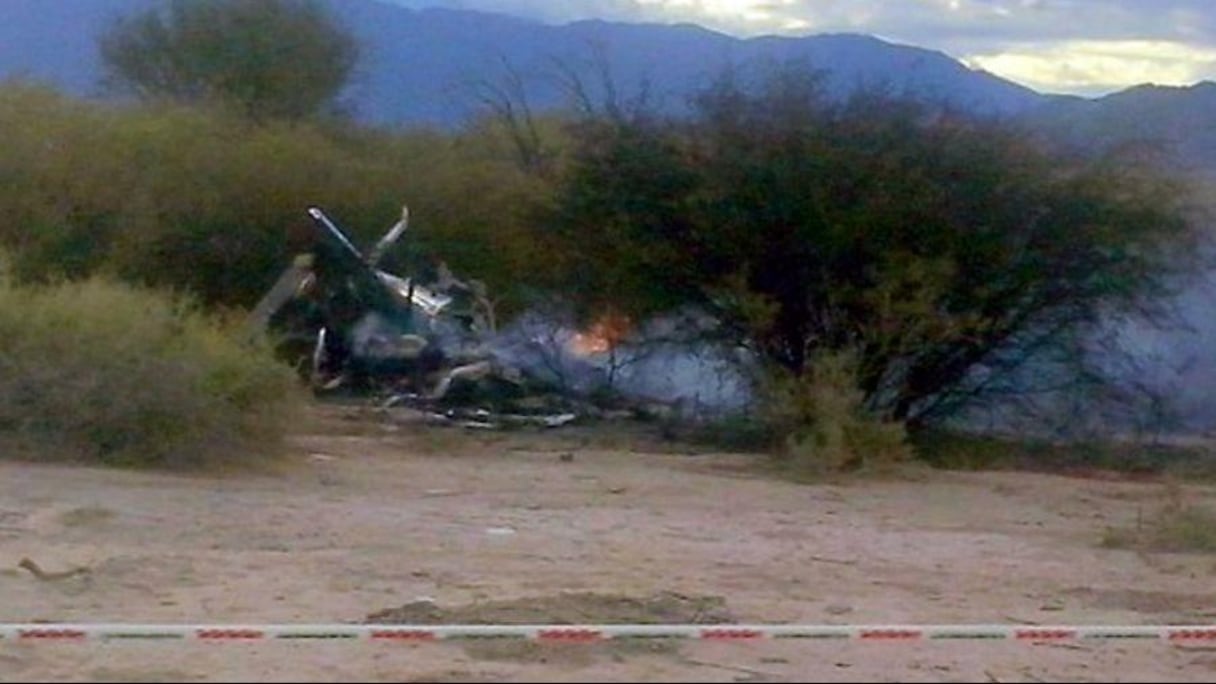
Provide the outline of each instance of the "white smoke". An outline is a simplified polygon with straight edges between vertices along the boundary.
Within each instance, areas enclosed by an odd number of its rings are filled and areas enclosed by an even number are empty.
[[[601,390],[613,392],[634,400],[672,405],[688,416],[713,415],[741,411],[750,403],[749,385],[744,370],[748,359],[710,344],[696,342],[676,333],[688,327],[687,317],[670,317],[653,321],[633,332],[625,341],[610,349],[591,353],[579,348],[579,331],[568,315],[551,311],[535,311],[519,318],[489,345],[498,359],[516,366],[533,377],[552,383],[565,391],[584,395]]]

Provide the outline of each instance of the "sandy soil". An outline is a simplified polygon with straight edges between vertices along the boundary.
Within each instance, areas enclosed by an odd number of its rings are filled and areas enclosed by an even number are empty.
[[[1199,554],[1142,554],[1099,547],[1105,527],[1129,524],[1163,500],[1163,484],[1027,474],[922,472],[900,478],[801,485],[773,479],[754,467],[754,457],[715,453],[675,453],[576,430],[479,434],[354,419],[347,409],[327,408],[300,430],[298,453],[274,472],[196,476],[0,463],[0,622],[348,623],[425,599],[464,618],[478,606],[531,604],[541,611],[567,608],[596,622],[595,607],[674,593],[737,622],[864,623],[1142,624],[1216,622],[1216,558]],[[582,646],[477,649],[454,644],[0,644],[0,680],[131,681],[677,681],[1209,681],[1216,677],[1216,648],[1172,646],[1155,642],[1039,645],[973,642],[919,645],[783,642],[742,644],[683,642],[671,648],[634,649]],[[51,572],[85,565],[92,572],[57,581],[42,581],[16,566],[26,556]],[[1216,498],[1207,488],[1186,487],[1187,498]]]

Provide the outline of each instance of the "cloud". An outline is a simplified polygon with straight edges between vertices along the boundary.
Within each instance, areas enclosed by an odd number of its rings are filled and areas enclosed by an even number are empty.
[[[1152,83],[1160,85],[1187,85],[1216,74],[1216,48],[1200,48],[1174,42],[1129,40],[1125,41],[1066,41],[1054,44],[1021,46],[1013,50],[968,56],[964,61],[970,66],[983,69],[1042,91],[1097,95],[1141,83]]]
[[[1142,82],[1188,83],[1216,76],[1216,3],[1212,0],[396,0],[410,6],[437,5],[517,14],[555,23],[590,18],[629,21],[692,22],[739,36],[847,32],[867,33],[896,42],[939,50],[968,63],[1035,87],[1061,92],[1093,93],[1117,89]]]
[[[636,0],[579,0],[575,1],[561,0],[386,0],[393,3],[413,8],[438,7],[486,11],[532,18],[547,22],[559,23],[594,18],[600,18],[627,21],[647,21],[647,10]]]

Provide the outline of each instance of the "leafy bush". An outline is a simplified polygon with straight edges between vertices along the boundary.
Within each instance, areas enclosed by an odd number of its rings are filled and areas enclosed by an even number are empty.
[[[302,118],[323,112],[347,82],[358,61],[359,48],[355,36],[321,4],[312,0],[186,0],[119,19],[100,39],[100,53],[112,84],[149,99],[165,98],[187,103],[208,102],[232,106],[252,117]]]
[[[238,338],[232,329],[202,314],[180,299],[99,279],[76,283],[26,288],[0,282],[0,435],[5,453],[41,460],[78,460],[125,466],[193,467],[226,462],[244,462],[273,455],[281,444],[288,422],[302,405],[302,392],[291,369],[275,361],[264,342]]]
[[[845,353],[819,353],[799,376],[777,371],[762,394],[766,422],[780,442],[780,459],[797,475],[809,475],[887,465],[908,459],[911,454],[903,424],[884,420],[865,409],[863,392],[856,383],[857,364],[855,356]]]
[[[525,208],[546,196],[545,184],[519,171],[510,150],[492,129],[449,135],[425,131],[381,131],[317,123],[253,122],[225,110],[168,106],[114,108],[74,100],[37,85],[0,81],[0,130],[5,131],[5,152],[0,157],[0,246],[13,255],[13,277],[35,282],[107,272],[133,283],[188,292],[208,305],[253,306],[297,253],[308,248],[317,235],[305,211],[310,205],[324,208],[360,245],[371,245],[400,215],[402,203],[411,206],[411,231],[385,261],[390,270],[409,268],[433,255],[444,258],[453,271],[484,280],[497,295],[510,297],[522,273],[544,262],[546,246],[531,240]]]
[[[582,309],[614,309],[637,320],[693,308],[722,323],[715,333],[800,377],[816,351],[858,354],[857,381],[868,406],[915,429],[943,424],[966,410],[1034,395],[1040,386],[1098,385],[1112,376],[1092,370],[1092,342],[1107,321],[1168,322],[1168,296],[1204,263],[1196,206],[1182,183],[1144,164],[1089,160],[1060,153],[1008,122],[974,118],[875,89],[836,99],[815,71],[796,63],[753,77],[733,70],[696,95],[689,112],[678,115],[591,116],[580,127],[548,216],[537,222],[543,240],[560,258],[555,288]],[[754,326],[752,301],[765,300],[772,310],[766,325]],[[740,290],[751,298],[720,295]]]

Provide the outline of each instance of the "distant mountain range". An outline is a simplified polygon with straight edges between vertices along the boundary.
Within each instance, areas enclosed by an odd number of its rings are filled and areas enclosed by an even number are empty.
[[[740,39],[692,25],[636,24],[584,21],[557,26],[500,14],[444,9],[414,10],[380,0],[327,0],[337,15],[361,40],[365,57],[344,98],[357,118],[379,124],[452,126],[477,113],[479,88],[504,85],[509,71],[519,76],[530,104],[539,110],[564,103],[568,91],[555,78],[560,70],[576,74],[596,97],[607,72],[622,99],[647,89],[654,105],[672,109],[726,67],[801,60],[826,73],[828,89],[839,94],[860,85],[879,86],[981,113],[1018,118],[1060,140],[1099,150],[1143,139],[1163,146],[1172,158],[1196,170],[1216,174],[1216,84],[1205,83],[1183,88],[1140,86],[1098,99],[1043,94],[986,72],[971,69],[942,53],[854,34]],[[48,82],[78,96],[103,96],[97,38],[114,19],[151,7],[160,0],[0,0],[0,78],[17,75]]]
[[[369,0],[342,3],[340,12],[368,46],[365,69],[355,89],[361,113],[374,120],[411,121],[447,121],[467,115],[473,83],[501,78],[508,65],[528,80],[530,98],[541,107],[558,104],[564,96],[551,77],[560,68],[576,71],[590,87],[602,84],[598,70],[605,66],[623,96],[638,92],[644,82],[661,106],[678,107],[686,96],[730,65],[752,65],[767,61],[802,60],[827,72],[831,90],[842,90],[859,84],[878,85],[940,99],[972,109],[1003,113],[1017,112],[1035,106],[1042,98],[1034,91],[986,73],[973,71],[943,54],[917,48],[895,45],[862,35],[826,35],[797,38],[772,37],[739,39],[692,25],[629,24],[587,20],[558,27],[501,15],[451,10],[411,10]]]
[[[1191,86],[1178,87],[1141,85],[1097,99],[1056,97],[1027,115],[1028,122],[1054,139],[1100,151],[1136,144],[1143,144],[1183,170],[1199,174],[1216,182],[1216,83],[1205,81]]]
[[[598,86],[600,66],[607,65],[614,84],[625,94],[638,91],[644,81],[662,105],[679,106],[686,94],[729,65],[802,59],[828,72],[830,88],[841,90],[858,84],[881,85],[987,112],[1014,113],[1036,106],[1044,97],[1029,89],[984,72],[971,70],[942,53],[888,43],[863,35],[824,35],[799,38],[770,37],[739,39],[692,25],[633,24],[587,21],[555,26],[499,14],[441,9],[413,10],[379,0],[330,0],[336,13],[362,40],[366,57],[348,94],[357,116],[373,122],[449,124],[465,119],[473,109],[476,83],[500,80],[508,67],[527,79],[530,99],[540,108],[559,104],[564,92],[551,78],[559,64],[584,76],[587,83]],[[70,93],[98,95],[101,72],[96,46],[98,36],[113,19],[153,6],[155,0],[3,0],[0,4],[0,76],[19,74],[56,84]]]

